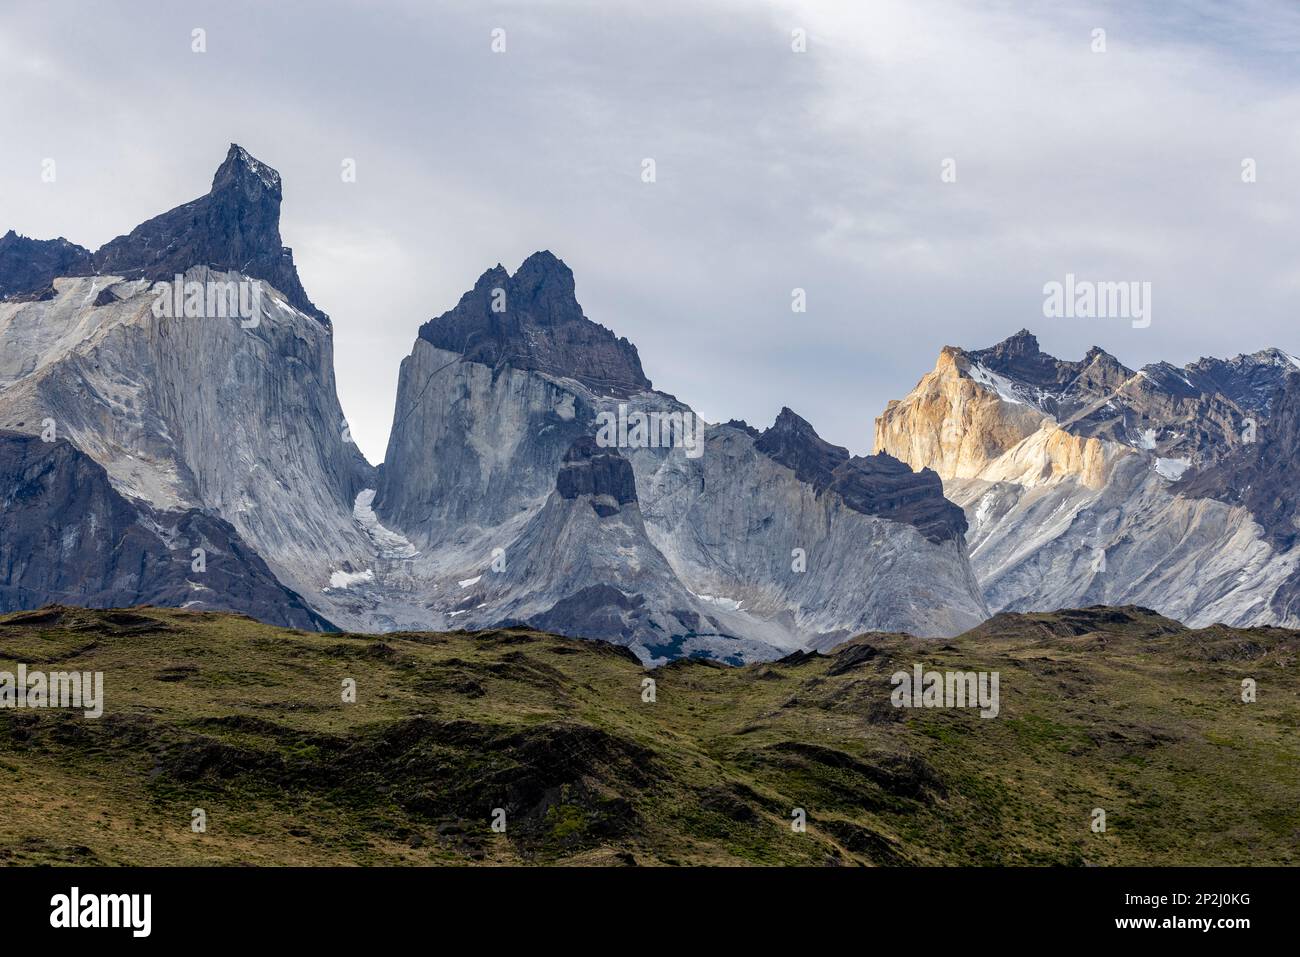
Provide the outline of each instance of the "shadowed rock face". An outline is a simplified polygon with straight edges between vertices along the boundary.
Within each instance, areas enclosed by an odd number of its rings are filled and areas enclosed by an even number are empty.
[[[1092,347],[1082,360],[1076,362],[1060,360],[1040,351],[1036,337],[1026,329],[1022,329],[1011,337],[987,349],[973,351],[968,354],[972,360],[1020,382],[1044,388],[1060,390],[1072,385],[1080,392],[1094,392],[1100,389],[1116,386],[1133,373],[1099,347]],[[1094,366],[1096,371],[1088,374]]]
[[[837,493],[849,508],[859,512],[914,526],[931,541],[937,543],[960,537],[968,527],[963,510],[945,499],[939,475],[927,468],[915,473],[904,463],[885,453],[862,457],[851,457],[847,449],[833,445],[820,438],[810,424],[787,408],[783,408],[774,425],[763,433],[755,444],[756,449],[793,470],[799,479],[813,486],[819,494],[827,490]]]
[[[91,269],[91,255],[89,251],[63,238],[51,240],[35,240],[20,236],[11,230],[0,238],[0,299],[39,298],[52,293],[52,280],[58,277],[87,274]]]
[[[600,448],[593,437],[585,435],[576,440],[565,455],[557,479],[557,492],[562,498],[571,500],[583,495],[592,496],[592,507],[601,518],[613,514],[620,507],[637,501],[633,466],[615,450]]]
[[[927,469],[915,472],[907,465],[885,453],[870,456],[852,458],[836,469],[829,488],[840,495],[848,507],[863,513],[914,526],[930,541],[937,543],[959,538],[966,532],[968,526],[964,511],[944,497],[942,481],[934,471]]]
[[[835,469],[851,457],[847,449],[832,445],[819,437],[812,425],[788,408],[782,408],[774,424],[762,433],[755,444],[755,448],[781,464],[791,468],[800,480],[812,485],[820,493],[830,484]]]
[[[1203,358],[1183,369],[1187,378],[1203,392],[1219,392],[1248,413],[1266,416],[1270,414],[1272,401],[1284,384],[1284,380],[1297,369],[1297,362],[1279,349],[1266,349],[1250,355],[1241,355],[1231,359]]]
[[[1300,514],[1300,495],[1296,486],[1296,477],[1300,467],[1300,374],[1291,373],[1268,402],[1274,411],[1267,424],[1259,429],[1257,442],[1241,446],[1235,453],[1210,468],[1186,477],[1174,486],[1175,491],[1187,497],[1207,497],[1247,508],[1265,531],[1273,545],[1280,550],[1291,549],[1300,539],[1297,518]]]
[[[328,326],[328,317],[309,300],[296,272],[291,250],[283,246],[279,230],[281,183],[279,174],[233,143],[225,160],[215,174],[211,191],[205,196],[146,221],[127,235],[111,240],[93,255],[95,273],[118,275],[131,279],[168,280],[194,266],[205,265],[217,271],[237,270],[245,276],[264,279],[285,295],[291,304]]]
[[[573,274],[567,266],[547,250],[531,255],[511,277],[501,265],[485,272],[454,309],[420,327],[419,336],[436,347],[464,356],[468,360],[496,368],[503,365],[575,379],[599,395],[627,396],[651,389],[651,383],[644,375],[636,348],[625,338],[616,337],[610,330],[586,318],[576,300]]]
[[[280,584],[262,560],[225,520],[194,510],[162,513],[128,501],[113,488],[104,469],[63,439],[49,444],[34,436],[0,431],[0,510],[4,516],[4,533],[0,541],[0,612],[33,607],[53,601],[92,607],[121,607],[144,604],[226,610],[244,613],[263,621],[306,630],[333,630],[332,624],[308,608],[298,595]],[[204,549],[206,567],[201,573],[192,570],[194,548]]]

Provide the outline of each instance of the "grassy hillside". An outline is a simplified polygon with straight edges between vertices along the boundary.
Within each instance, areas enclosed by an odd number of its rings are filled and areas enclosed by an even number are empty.
[[[316,635],[268,627],[237,616],[153,609],[102,611],[52,608],[0,617],[0,667],[104,671],[107,705],[98,721],[74,712],[0,710],[0,862],[11,864],[450,864],[1214,864],[1300,864],[1300,634],[1278,629],[1188,629],[1145,610],[1129,608],[1002,616],[951,642],[867,634],[831,653],[736,669],[690,661],[647,672],[623,649],[515,629],[476,634]],[[893,708],[889,675],[919,662],[928,668],[1000,672],[1001,714],[984,720],[974,710]],[[1258,702],[1241,702],[1241,680],[1257,680]],[[506,834],[490,829],[493,808],[506,809]],[[207,833],[190,830],[194,808],[207,812]],[[341,702],[345,678],[357,681],[357,703]],[[790,829],[794,808],[807,811],[806,833]],[[1092,809],[1106,809],[1107,830],[1092,832]],[[646,676],[656,681],[656,702],[641,700]]]

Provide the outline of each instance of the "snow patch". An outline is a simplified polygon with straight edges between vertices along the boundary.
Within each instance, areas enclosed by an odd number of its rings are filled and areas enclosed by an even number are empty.
[[[384,527],[378,519],[372,505],[376,493],[376,489],[366,489],[359,492],[354,502],[353,517],[369,538],[381,558],[401,560],[415,557],[419,552],[412,543],[403,536]]]
[[[738,610],[744,602],[726,597],[691,593],[698,599],[731,610]]]
[[[1007,378],[989,370],[977,363],[971,363],[969,370],[971,377],[980,384],[996,392],[1001,400],[1015,404],[1026,404],[1023,398],[1016,394],[1013,383]]]
[[[471,587],[480,581],[482,576],[481,575],[469,579],[458,581],[459,587],[463,589]]]
[[[1156,472],[1163,477],[1172,481],[1178,481],[1191,464],[1189,459],[1183,458],[1157,458],[1154,467]]]
[[[351,573],[341,570],[333,572],[330,578],[330,588],[345,589],[362,582],[374,582],[374,575],[373,570],[368,569],[363,572],[357,573]]]

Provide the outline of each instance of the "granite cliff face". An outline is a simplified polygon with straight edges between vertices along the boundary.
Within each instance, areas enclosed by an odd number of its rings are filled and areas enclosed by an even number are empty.
[[[54,278],[49,296],[0,301],[0,428],[66,440],[105,470],[115,490],[134,503],[167,513],[195,511],[228,524],[244,549],[258,554],[286,590],[311,597],[327,586],[332,572],[371,555],[372,539],[353,517],[356,496],[372,483],[373,470],[350,442],[334,389],[332,343],[328,325],[294,305],[287,294],[264,279],[183,262],[198,251],[245,257],[256,267],[256,250],[279,250],[279,179],[275,172],[233,147],[207,198],[156,219],[102,250],[101,258],[140,278],[108,274]],[[161,315],[151,277],[172,281],[175,271],[203,287],[233,283],[255,293],[255,315]],[[35,515],[5,514],[11,529]],[[229,609],[256,614],[258,606],[230,604]]]
[[[907,628],[926,635],[953,634],[986,615],[965,558],[963,513],[945,499],[935,473],[917,473],[887,456],[856,458],[820,439],[810,425],[788,410],[763,434],[741,424],[707,425],[686,405],[649,387],[632,347],[581,316],[569,268],[546,252],[528,258],[514,276],[490,270],[454,310],[424,326],[402,370],[394,426],[374,508],[379,521],[420,550],[406,570],[433,596],[429,606],[468,628],[493,623],[505,615],[569,634],[608,638],[626,644],[647,661],[690,654],[728,659],[776,656],[813,640],[832,643],[866,627]],[[602,424],[640,417],[657,423],[675,417],[690,433],[680,444],[630,441],[613,449],[597,443]],[[491,311],[493,290],[504,290],[505,313]]]
[[[972,565],[991,610],[1030,611],[1094,604],[1140,604],[1189,623],[1288,624],[1296,620],[1288,592],[1300,555],[1293,547],[1290,493],[1283,491],[1282,446],[1297,433],[1280,390],[1298,363],[1276,349],[1228,360],[1203,359],[1182,369],[1161,362],[1133,372],[1096,347],[1079,362],[1063,362],[1041,352],[1033,335],[1024,331],[984,351],[945,347],[935,367],[904,400],[891,402],[876,424],[876,446],[917,468],[932,467],[943,480],[946,495],[966,509]]]
[[[421,326],[402,368],[386,463],[376,470],[352,446],[335,392],[329,319],[309,301],[279,235],[280,175],[233,145],[205,197],[158,216],[93,253],[65,241],[0,238],[0,495],[5,497],[0,593],[9,608],[72,597],[85,604],[202,603],[301,627],[364,630],[479,628],[512,621],[625,645],[647,664],[689,655],[733,662],[775,658],[802,647],[828,648],[864,630],[953,636],[997,611],[1139,603],[1190,623],[1295,624],[1300,613],[1300,507],[1291,480],[1300,446],[1300,361],[1278,351],[1131,370],[1098,347],[1076,362],[1046,356],[1027,330],[985,350],[944,347],[933,371],[878,418],[874,455],[851,456],[786,407],[764,431],[740,422],[705,424],[687,404],[653,389],[633,345],[584,316],[569,267],[549,252],[534,253],[515,271],[488,269],[452,309]],[[160,310],[155,280],[249,291],[251,313],[186,315]],[[182,559],[196,547],[218,558],[197,582]]]

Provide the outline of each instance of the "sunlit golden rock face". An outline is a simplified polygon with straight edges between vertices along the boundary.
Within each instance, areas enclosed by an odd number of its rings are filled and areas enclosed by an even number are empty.
[[[932,372],[926,374],[906,398],[892,402],[876,420],[875,452],[886,452],[916,468],[930,467],[944,479],[982,479],[1036,486],[1075,477],[1087,487],[1098,488],[1105,482],[1109,462],[1126,451],[1122,446],[1068,433],[1058,426],[1054,418],[1017,396],[993,374],[976,366],[959,349],[944,347]]]

